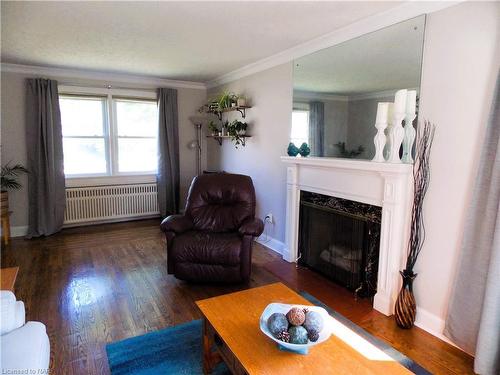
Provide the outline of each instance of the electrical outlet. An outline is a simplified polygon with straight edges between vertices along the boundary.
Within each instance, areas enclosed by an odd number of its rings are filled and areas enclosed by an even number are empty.
[[[274,214],[270,213],[266,215],[264,221],[269,223],[272,224],[274,223],[273,216],[273,215]]]

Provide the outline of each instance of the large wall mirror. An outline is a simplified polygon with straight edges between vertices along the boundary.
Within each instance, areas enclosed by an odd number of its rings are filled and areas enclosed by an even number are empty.
[[[300,58],[294,61],[294,92],[291,140],[298,147],[304,142],[308,143],[311,149],[311,156],[318,156],[365,159],[372,159],[375,154],[374,136],[377,132],[375,126],[378,102],[394,102],[396,90],[405,89],[416,91],[417,113],[420,83],[425,22],[424,15],[385,28]],[[414,127],[417,119],[413,123]]]

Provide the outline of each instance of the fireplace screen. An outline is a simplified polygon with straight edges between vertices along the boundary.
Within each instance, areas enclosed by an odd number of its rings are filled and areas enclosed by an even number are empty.
[[[372,297],[376,292],[380,234],[381,208],[375,206],[303,191],[301,195],[299,230],[299,246],[300,256],[299,263],[319,272],[363,297]]]

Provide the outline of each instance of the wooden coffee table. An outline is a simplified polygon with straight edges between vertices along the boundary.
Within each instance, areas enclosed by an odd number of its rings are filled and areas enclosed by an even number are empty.
[[[17,276],[19,268],[17,267],[9,267],[7,268],[1,268],[0,271],[0,290],[7,290],[13,292],[14,290],[14,286]]]
[[[286,375],[297,374],[412,374],[407,369],[346,326],[335,320],[334,334],[326,341],[310,349],[307,355],[296,354],[278,349],[277,344],[264,335],[259,329],[259,319],[262,312],[269,303],[274,302],[293,304],[311,305],[311,303],[281,283],[269,285],[198,301],[196,302],[204,317],[203,332],[203,367],[205,374],[211,373],[219,362],[224,361],[233,374],[282,374]]]

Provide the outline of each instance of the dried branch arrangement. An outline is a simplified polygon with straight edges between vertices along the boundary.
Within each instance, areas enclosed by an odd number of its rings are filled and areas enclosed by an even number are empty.
[[[425,239],[425,229],[423,213],[423,204],[425,196],[427,192],[430,180],[430,166],[429,159],[435,131],[435,126],[428,121],[424,121],[424,124],[418,128],[417,133],[416,151],[415,160],[413,167],[413,178],[414,196],[412,212],[410,237],[408,247],[408,252],[405,270],[403,272],[407,274],[413,274],[413,269],[417,260]]]

